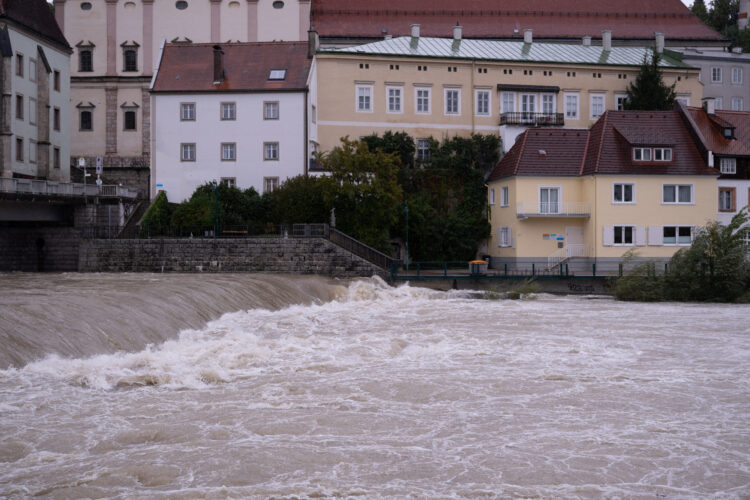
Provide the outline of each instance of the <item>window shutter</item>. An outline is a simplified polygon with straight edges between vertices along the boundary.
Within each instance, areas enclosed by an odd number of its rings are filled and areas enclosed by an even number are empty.
[[[636,226],[635,229],[636,234],[635,237],[635,242],[637,246],[645,246],[646,244],[646,228],[642,226]]]
[[[659,246],[663,245],[663,230],[662,226],[648,226],[648,246]]]
[[[502,242],[503,234],[503,227],[498,227],[497,239],[497,243],[498,247],[502,247],[503,245],[503,240]]]
[[[613,226],[604,226],[603,229],[603,245],[606,246],[612,246],[614,241],[614,231]]]
[[[516,239],[513,233],[512,234],[512,230],[509,229],[509,235],[511,246],[511,247],[515,249],[516,247]]]

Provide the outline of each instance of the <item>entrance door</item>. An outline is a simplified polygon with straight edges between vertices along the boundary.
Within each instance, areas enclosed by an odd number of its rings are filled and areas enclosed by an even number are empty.
[[[583,228],[579,226],[566,226],[565,231],[565,247],[566,251],[565,253],[567,258],[574,257],[584,257],[583,232]]]

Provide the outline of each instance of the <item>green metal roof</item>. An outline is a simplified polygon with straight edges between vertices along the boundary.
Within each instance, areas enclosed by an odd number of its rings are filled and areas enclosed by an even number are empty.
[[[461,59],[569,64],[629,66],[641,66],[645,55],[652,56],[653,47],[612,47],[611,51],[604,51],[601,46],[588,46],[557,43],[485,40],[477,39],[462,39],[423,37],[418,39],[406,36],[350,47],[321,49],[319,53],[372,55],[383,56]],[[680,54],[665,50],[658,66],[665,68],[694,68],[680,61]]]

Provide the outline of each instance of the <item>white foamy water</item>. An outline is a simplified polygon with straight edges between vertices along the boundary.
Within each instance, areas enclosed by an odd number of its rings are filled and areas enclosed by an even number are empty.
[[[477,300],[459,292],[444,293],[409,287],[390,288],[378,280],[354,282],[342,297],[327,303],[235,312],[142,351],[72,359],[52,357],[0,373],[0,496],[162,498],[404,498],[526,497],[530,498],[748,498],[750,490],[750,307],[733,305],[633,304],[598,298],[539,296],[534,300]]]

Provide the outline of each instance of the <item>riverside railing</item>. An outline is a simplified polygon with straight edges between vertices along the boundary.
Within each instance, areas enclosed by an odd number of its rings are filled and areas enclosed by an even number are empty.
[[[70,183],[42,180],[11,178],[0,178],[0,192],[5,193],[15,194],[57,197],[81,197],[85,196],[98,197],[137,198],[137,191],[117,185],[106,185],[98,186],[94,184]]]
[[[330,232],[329,240],[339,246],[364,259],[386,270],[391,269],[394,259],[379,251],[370,247],[359,241],[331,227]]]

